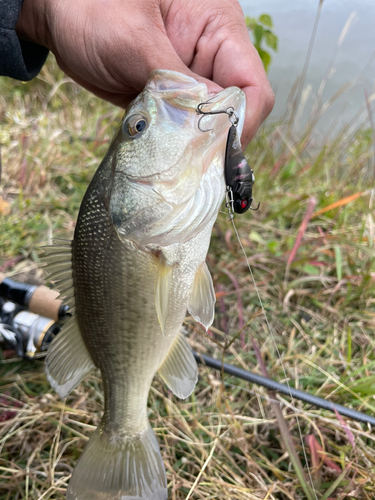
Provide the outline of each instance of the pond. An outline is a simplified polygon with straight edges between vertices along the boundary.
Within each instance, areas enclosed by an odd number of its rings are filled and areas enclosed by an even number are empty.
[[[308,115],[315,95],[330,63],[342,31],[349,18],[352,19],[348,32],[338,52],[322,97],[326,101],[350,81],[354,87],[343,94],[337,102],[318,124],[319,132],[325,132],[335,124],[335,128],[352,120],[359,110],[364,110],[359,121],[368,120],[368,114],[365,98],[365,91],[369,96],[374,92],[375,68],[375,0],[324,0],[315,42],[304,88],[311,84],[310,97],[304,113],[305,120]],[[274,22],[274,30],[279,39],[279,52],[274,55],[269,74],[270,81],[276,94],[276,104],[271,117],[279,118],[285,110],[288,96],[293,85],[302,72],[319,4],[319,0],[239,0],[245,14],[254,17],[262,13],[270,13]]]

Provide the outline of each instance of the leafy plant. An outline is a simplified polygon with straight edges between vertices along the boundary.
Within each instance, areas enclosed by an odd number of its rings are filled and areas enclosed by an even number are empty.
[[[258,18],[254,18],[247,16],[245,17],[245,21],[255,47],[257,49],[266,71],[267,72],[272,59],[270,52],[264,49],[264,45],[277,53],[278,47],[278,38],[273,31],[273,22],[271,16],[267,14],[261,14]]]

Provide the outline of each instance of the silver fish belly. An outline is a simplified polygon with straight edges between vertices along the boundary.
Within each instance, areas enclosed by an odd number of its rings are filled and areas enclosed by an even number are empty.
[[[223,167],[226,134],[230,124],[222,117],[214,121],[216,133],[203,137],[197,126],[196,105],[208,97],[205,86],[188,77],[169,71],[153,72],[143,93],[130,105],[121,128],[89,186],[81,206],[73,241],[49,247],[46,258],[51,275],[74,312],[74,316],[51,345],[46,361],[46,373],[51,384],[63,398],[94,369],[100,369],[103,382],[105,405],[102,421],[88,443],[72,475],[67,494],[68,500],[167,500],[166,478],[158,444],[147,417],[147,398],[154,375],[157,371],[177,397],[186,398],[193,392],[197,379],[197,366],[188,343],[180,330],[187,310],[208,329],[213,320],[215,297],[211,278],[205,263],[212,229],[225,191]],[[231,105],[243,111],[245,98],[239,89],[231,88],[218,95],[215,106]]]

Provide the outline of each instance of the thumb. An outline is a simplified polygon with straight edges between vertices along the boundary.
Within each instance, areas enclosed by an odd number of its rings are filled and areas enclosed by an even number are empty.
[[[139,91],[142,91],[147,81],[151,71],[161,69],[174,71],[182,73],[196,80],[200,83],[206,84],[209,94],[215,94],[224,89],[212,81],[190,70],[178,55],[166,33],[160,31],[158,36],[155,38],[152,48],[147,45],[142,46],[142,53],[139,53],[132,74],[134,82]]]

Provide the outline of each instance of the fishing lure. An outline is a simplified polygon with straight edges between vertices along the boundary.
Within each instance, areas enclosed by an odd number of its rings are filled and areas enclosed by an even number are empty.
[[[226,146],[224,172],[227,189],[226,198],[226,206],[229,210],[231,219],[234,213],[243,214],[249,209],[254,210],[259,210],[260,202],[256,208],[252,207],[253,198],[252,194],[252,190],[255,180],[254,174],[243,154],[239,138],[237,132],[237,128],[239,120],[238,116],[233,107],[230,107],[225,110],[209,111],[203,111],[202,107],[209,103],[208,102],[200,103],[197,107],[197,113],[202,115],[198,122],[198,128],[203,132],[207,132],[212,129],[201,129],[201,120],[206,115],[227,114],[232,125],[229,129]]]

